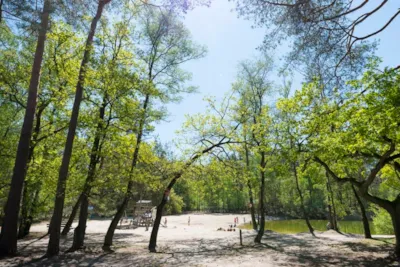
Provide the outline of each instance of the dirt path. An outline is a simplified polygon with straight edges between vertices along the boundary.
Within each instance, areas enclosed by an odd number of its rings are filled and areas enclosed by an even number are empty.
[[[393,262],[387,257],[394,246],[386,242],[375,240],[364,240],[358,236],[342,235],[332,231],[324,232],[317,232],[317,238],[306,233],[291,235],[285,235],[267,231],[262,244],[256,245],[253,242],[255,231],[243,230],[243,247],[239,243],[239,232],[216,231],[219,227],[228,228],[235,216],[239,217],[240,223],[251,220],[249,215],[190,215],[190,227],[188,223],[189,214],[180,216],[167,216],[167,227],[161,227],[158,239],[158,253],[148,253],[147,247],[151,230],[146,232],[144,227],[127,230],[117,230],[114,239],[115,253],[104,254],[101,249],[105,233],[110,222],[109,220],[100,221],[96,220],[88,222],[87,231],[86,250],[67,254],[61,253],[58,257],[50,259],[39,259],[45,253],[48,240],[47,236],[40,238],[47,230],[46,223],[33,226],[31,236],[19,242],[20,256],[0,261],[0,266],[150,266],[249,266],[253,267],[262,266],[400,266],[397,262]],[[70,247],[72,240],[72,232],[66,237],[61,240],[62,251],[66,251]]]

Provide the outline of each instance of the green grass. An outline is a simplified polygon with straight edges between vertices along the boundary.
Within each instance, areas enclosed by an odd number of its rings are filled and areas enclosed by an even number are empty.
[[[308,232],[308,229],[304,220],[296,219],[298,220],[284,220],[270,221],[266,221],[266,229],[281,233],[291,234],[293,233]],[[341,221],[337,224],[339,224],[339,230],[345,233],[360,234],[364,234],[363,226],[361,221]],[[311,223],[315,230],[322,231],[326,231],[327,220],[311,220]],[[370,225],[372,234],[393,234],[389,233],[377,232],[373,226],[373,222],[370,222]],[[252,225],[248,223],[240,226],[243,229],[252,229]]]

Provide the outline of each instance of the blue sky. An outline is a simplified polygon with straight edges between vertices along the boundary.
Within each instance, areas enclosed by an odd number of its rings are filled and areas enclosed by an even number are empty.
[[[187,63],[182,67],[193,74],[192,85],[198,86],[198,93],[184,96],[183,100],[177,104],[171,104],[167,106],[170,115],[167,120],[156,125],[155,135],[163,142],[170,142],[176,138],[175,130],[180,129],[185,119],[185,114],[192,114],[204,112],[206,106],[203,100],[204,96],[214,96],[218,99],[222,99],[225,93],[229,91],[235,79],[238,62],[258,55],[256,48],[261,44],[264,36],[264,30],[260,28],[252,29],[252,22],[237,17],[233,3],[226,0],[214,0],[210,7],[199,7],[187,14],[184,23],[191,32],[194,40],[199,43],[207,46],[208,50],[207,57]],[[400,36],[399,32],[400,26],[400,18],[397,18],[388,28],[377,36],[380,40],[377,55],[383,58],[383,66],[395,66],[400,65]],[[359,28],[359,34],[371,32],[380,28],[387,20],[400,6],[400,2],[391,0],[384,8]],[[287,52],[287,47],[282,47],[273,54],[276,61]],[[297,74],[294,79],[292,89],[299,89],[301,82],[301,77]],[[281,83],[281,79],[277,78],[276,84]]]

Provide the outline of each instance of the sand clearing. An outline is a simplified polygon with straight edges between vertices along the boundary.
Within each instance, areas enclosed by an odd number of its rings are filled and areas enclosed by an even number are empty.
[[[144,226],[136,229],[116,230],[114,241],[115,252],[106,254],[101,250],[102,243],[109,224],[111,220],[88,220],[86,250],[66,254],[62,253],[57,257],[50,259],[38,259],[45,254],[48,236],[39,239],[47,230],[47,222],[32,226],[32,235],[19,242],[20,256],[0,261],[0,266],[13,266],[17,265],[30,266],[180,266],[336,266],[399,266],[397,262],[393,262],[388,256],[394,246],[388,242],[373,240],[364,240],[361,236],[339,234],[333,231],[317,232],[317,237],[313,237],[307,233],[285,235],[267,231],[261,244],[254,244],[255,231],[249,230],[243,230],[243,247],[239,242],[239,228],[235,232],[217,231],[218,227],[226,229],[234,222],[234,217],[238,216],[241,223],[250,221],[250,215],[229,215],[209,214],[199,215],[192,214],[188,215],[167,216],[167,227],[160,227],[158,238],[158,253],[149,253],[147,249],[151,228],[146,232]],[[70,246],[73,236],[71,232],[67,237],[61,239],[61,248],[64,253]],[[190,226],[187,224],[190,215]]]

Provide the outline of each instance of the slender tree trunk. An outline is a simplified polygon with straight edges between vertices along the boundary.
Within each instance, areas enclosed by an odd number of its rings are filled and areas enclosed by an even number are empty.
[[[183,172],[184,171],[180,172],[172,179],[167,188],[164,192],[160,204],[157,206],[156,217],[154,222],[152,231],[149,244],[149,248],[148,246],[150,252],[156,252],[157,240],[158,232],[162,217],[164,206],[166,205],[169,194],[170,191],[178,179],[182,176]]]
[[[80,194],[78,199],[73,207],[73,208],[69,217],[64,227],[64,228],[61,233],[61,236],[66,236],[69,232],[72,226],[74,220],[79,209],[81,202],[82,198],[82,194]]]
[[[28,235],[30,230],[30,226],[32,222],[32,217],[29,212],[33,204],[30,194],[30,184],[26,179],[24,183],[21,212],[20,217],[20,221],[18,233],[18,237],[19,239],[23,238]],[[26,172],[28,172],[29,166],[32,162],[36,145],[37,140],[40,133],[41,127],[41,117],[45,108],[47,105],[37,108],[36,121],[29,150],[28,159],[28,164],[26,168]]]
[[[255,230],[257,230],[257,225],[255,211],[254,203],[253,198],[253,194],[251,185],[250,181],[248,181],[250,204],[251,218],[254,231]]]
[[[265,157],[265,152],[261,152],[261,156],[260,165],[261,169],[260,172],[261,184],[260,188],[259,205],[259,213],[261,217],[260,220],[259,225],[259,229],[256,237],[255,238],[255,243],[261,243],[262,238],[264,234],[265,229],[265,210],[264,206],[265,182],[265,164],[266,166]]]
[[[28,214],[29,214],[25,223],[24,228],[20,228],[20,232],[21,231],[27,235],[30,233],[30,229],[33,222],[33,219],[36,214],[39,201],[39,196],[41,188],[41,184],[40,182],[38,186],[37,184],[37,188],[33,196],[33,201],[28,212]]]
[[[250,180],[249,179],[247,184],[249,189],[249,196],[250,206],[252,225],[254,230],[257,230],[257,225],[255,213],[255,209],[254,205],[252,188]],[[247,145],[245,145],[246,166],[246,170],[249,171],[250,165],[249,155],[249,151]]]
[[[69,165],[72,153],[73,143],[76,131],[79,113],[80,105],[82,99],[84,82],[86,74],[87,66],[89,62],[92,49],[93,40],[98,22],[100,20],[105,5],[112,0],[99,0],[96,14],[92,21],[85,47],[84,55],[81,63],[75,96],[67,138],[66,142],[61,166],[59,172],[59,177],[58,181],[53,215],[51,220],[49,232],[50,236],[46,255],[50,257],[59,254],[59,246],[61,225],[65,196],[66,182],[68,174]]]
[[[22,204],[20,218],[18,234],[18,239],[22,239],[23,238],[29,234],[29,230],[27,233],[27,229],[26,227],[29,222],[28,215],[29,206],[30,202],[31,201],[29,196],[28,189],[29,184],[27,180],[24,183],[22,200]]]
[[[83,248],[84,244],[84,240],[87,220],[88,214],[89,196],[92,188],[92,184],[95,178],[97,163],[98,165],[99,160],[100,140],[102,135],[104,119],[105,114],[105,110],[107,103],[107,94],[105,94],[103,98],[103,103],[99,110],[99,122],[96,129],[95,137],[92,148],[91,153],[88,174],[85,182],[84,189],[81,195],[81,203],[79,221],[78,225],[74,232],[73,244],[70,250],[72,251]]]
[[[145,119],[147,114],[147,110],[150,98],[150,94],[146,94],[145,100],[143,106],[143,116],[141,119],[139,127],[139,131],[137,135],[136,146],[134,151],[133,156],[131,167],[129,174],[129,180],[126,192],[123,200],[121,204],[118,208],[116,213],[108,229],[103,246],[103,250],[109,251],[111,246],[115,230],[127,207],[132,194],[133,184],[132,178],[133,172],[136,167],[138,159],[140,147],[142,139],[145,122]]]
[[[113,218],[106,234],[105,239],[103,246],[103,250],[108,251],[110,251],[110,248],[113,243],[112,243],[115,230],[118,225],[118,223],[122,217],[126,208],[127,208],[130,198],[131,193],[133,186],[133,182],[129,181],[128,185],[127,192],[120,206],[118,207],[117,212]]]
[[[365,238],[372,238],[371,235],[370,227],[368,219],[364,205],[357,192],[353,184],[352,186],[351,184],[352,190],[359,205],[363,223],[364,231]]]
[[[329,219],[328,217],[329,223],[329,228],[326,230],[329,230],[334,229],[333,224],[334,226],[332,211],[331,206],[332,205],[328,204],[328,212],[329,216],[328,214]],[[328,197],[328,201],[330,204],[330,197]]]
[[[310,222],[307,211],[305,205],[303,196],[299,183],[298,177],[296,164],[294,162],[292,166],[295,179],[296,187],[298,194],[299,194],[301,207],[303,214],[304,218],[310,233],[314,236],[314,230]]]
[[[308,184],[309,200],[308,205],[310,210],[313,205],[312,199],[313,197],[313,187],[312,182],[310,176],[307,176]]]
[[[327,182],[328,198],[329,203],[330,201],[330,205],[328,205],[330,216],[331,225],[331,229],[336,230],[334,231],[339,231],[337,223],[336,209],[335,206],[333,192],[331,186],[329,175],[326,171]]]
[[[41,21],[38,39],[32,68],[26,108],[23,125],[21,131],[17,152],[10,189],[6,205],[4,209],[5,214],[1,230],[0,243],[0,256],[13,255],[17,252],[17,234],[18,216],[20,207],[21,197],[27,167],[29,150],[32,133],[34,117],[37,103],[37,92],[40,80],[40,74],[46,38],[51,7],[51,0],[45,0],[41,17]]]
[[[184,171],[190,167],[195,161],[203,155],[210,152],[216,147],[217,147],[227,143],[222,142],[228,138],[223,137],[218,143],[211,146],[194,155],[185,165],[182,170],[176,173],[164,192],[160,203],[157,207],[156,219],[155,220],[152,231],[149,244],[149,248],[150,252],[156,252],[157,237],[160,223],[161,221],[163,209],[167,201],[170,192],[177,180],[183,175]]]
[[[39,181],[32,185],[35,191],[32,196],[31,204],[29,205],[29,209],[28,209],[26,218],[19,228],[19,235],[23,235],[25,236],[29,234],[31,225],[32,225],[34,216],[36,216],[39,203],[40,192],[41,190],[42,185],[42,181],[39,180]],[[47,160],[48,156],[47,148],[45,145],[44,149],[43,158],[44,161]],[[41,168],[40,175],[43,176],[43,168]],[[33,147],[32,147],[30,156],[31,155],[33,155],[33,151],[34,151]],[[38,128],[40,127],[40,123],[37,123],[36,126]],[[35,139],[34,137],[34,141],[36,142],[37,138],[37,134]],[[39,133],[39,129],[38,131],[35,130],[36,133]]]

